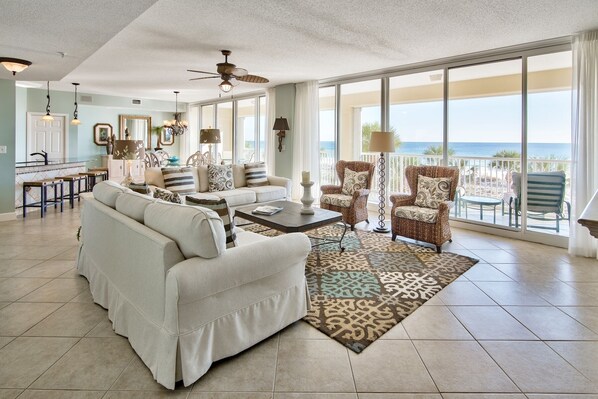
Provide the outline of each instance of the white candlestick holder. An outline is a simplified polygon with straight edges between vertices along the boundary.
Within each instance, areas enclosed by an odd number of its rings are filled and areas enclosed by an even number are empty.
[[[301,199],[303,206],[300,212],[301,214],[310,215],[314,215],[314,210],[311,206],[314,201],[311,191],[311,188],[315,183],[312,181],[309,182],[302,182],[300,183],[304,190],[303,195]]]

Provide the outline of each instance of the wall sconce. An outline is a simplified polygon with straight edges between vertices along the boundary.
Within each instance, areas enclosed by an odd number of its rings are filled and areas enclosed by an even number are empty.
[[[273,130],[278,130],[278,133],[275,134],[278,136],[278,144],[279,142],[278,149],[280,153],[282,150],[282,141],[286,134],[285,131],[290,130],[287,119],[282,117],[275,119],[275,124],[274,122]]]

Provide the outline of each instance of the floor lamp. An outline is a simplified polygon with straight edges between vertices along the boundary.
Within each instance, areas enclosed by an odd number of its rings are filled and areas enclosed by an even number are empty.
[[[380,132],[376,131],[371,134],[369,149],[370,152],[379,152],[380,154],[378,165],[378,176],[379,198],[379,207],[378,226],[373,229],[374,232],[383,233],[387,233],[391,230],[385,226],[385,207],[386,203],[385,186],[385,162],[384,153],[395,152],[394,143],[394,134],[391,132]]]
[[[212,144],[216,144],[221,143],[221,137],[219,129],[207,128],[209,129],[200,129],[200,144],[209,144],[209,158],[208,162],[213,164],[217,163],[217,158],[219,157],[213,155],[212,148]]]
[[[113,159],[118,160],[124,160],[126,163],[126,175],[120,185],[129,186],[133,181],[131,174],[131,168],[133,160],[143,160],[145,155],[144,144],[144,140],[114,140]]]

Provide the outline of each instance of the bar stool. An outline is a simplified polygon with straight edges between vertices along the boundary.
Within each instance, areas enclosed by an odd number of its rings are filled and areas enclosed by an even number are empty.
[[[109,169],[106,167],[99,167],[95,168],[89,168],[88,171],[93,172],[98,172],[96,171],[105,172],[105,176],[103,176],[103,180],[105,180],[109,179]]]
[[[106,171],[90,171],[86,172],[82,172],[78,174],[86,177],[86,187],[85,191],[88,192],[92,191],[94,186],[98,182],[97,179],[100,178],[103,180],[107,180],[108,172]]]
[[[70,202],[70,208],[74,208],[74,200],[76,197],[79,203],[80,200],[80,194],[82,191],[81,182],[87,183],[87,177],[79,175],[69,175],[60,177],[69,184],[69,193],[62,198],[68,198]],[[77,189],[75,192],[75,182],[77,185]]]
[[[43,218],[48,206],[53,204],[55,209],[59,203],[60,205],[60,211],[63,212],[63,197],[64,195],[63,182],[62,178],[58,178],[54,179],[47,179],[39,181],[23,182],[23,217],[26,218],[26,207],[39,207],[41,212],[41,218]],[[40,201],[27,204],[26,201],[26,193],[35,187],[40,187]],[[50,187],[54,189],[54,200],[47,200],[47,188]],[[58,194],[58,190],[60,190],[60,194]]]

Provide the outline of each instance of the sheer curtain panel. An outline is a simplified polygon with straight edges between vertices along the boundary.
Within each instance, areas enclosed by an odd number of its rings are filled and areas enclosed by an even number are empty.
[[[580,33],[573,39],[573,80],[572,103],[572,171],[571,181],[572,191],[572,204],[571,229],[569,243],[569,253],[578,256],[597,257],[598,240],[592,237],[587,229],[576,222],[594,193],[598,188],[598,60],[598,31]]]
[[[316,198],[319,194],[319,93],[317,80],[296,84],[295,112],[294,121],[295,126],[291,126],[293,133],[293,148],[292,195],[293,199],[300,199],[303,193],[303,189],[300,184],[302,177],[301,171],[309,171],[311,174],[311,180],[316,183],[312,187],[312,195]]]

